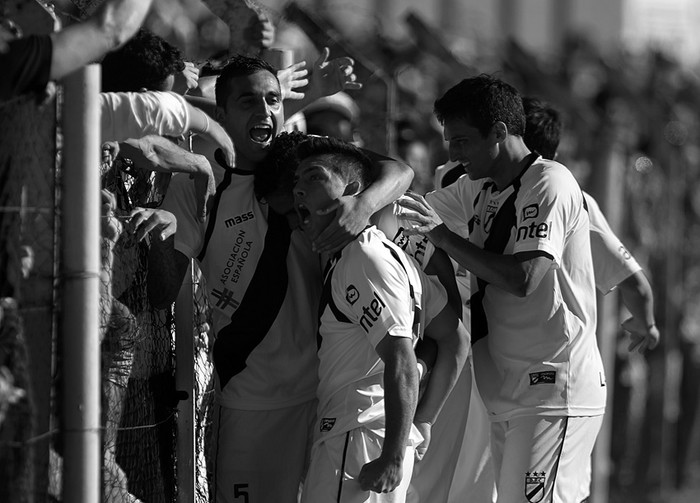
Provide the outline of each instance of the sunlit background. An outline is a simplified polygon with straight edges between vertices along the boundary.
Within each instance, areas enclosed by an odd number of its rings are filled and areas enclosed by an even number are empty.
[[[657,324],[662,332],[662,345],[644,356],[626,353],[627,339],[618,326],[626,316],[614,293],[600,299],[598,335],[606,366],[610,393],[608,412],[594,458],[593,503],[687,503],[700,501],[700,420],[697,413],[700,395],[700,79],[700,11],[697,0],[307,0],[289,1],[198,0],[156,0],[145,26],[179,47],[187,59],[201,65],[211,58],[223,58],[238,49],[230,34],[242,28],[235,20],[222,20],[231,4],[249,4],[267,15],[277,29],[273,47],[291,52],[292,60],[314,62],[324,45],[330,48],[332,57],[351,55],[364,90],[349,93],[360,111],[352,134],[368,148],[408,160],[416,173],[414,190],[431,191],[434,168],[447,160],[440,128],[432,116],[433,101],[462,78],[484,72],[493,73],[515,85],[525,95],[537,96],[559,108],[566,122],[558,159],[573,171],[584,188],[594,195],[620,238],[643,267],[654,288]],[[25,485],[34,486],[25,501],[43,500],[49,461],[37,452],[38,467]],[[56,1],[58,17],[76,19],[99,0]],[[39,399],[35,419],[38,432],[49,427]],[[171,497],[174,483],[163,475],[161,493]],[[5,11],[33,0],[0,0]],[[140,468],[126,468],[131,492]],[[49,279],[52,271],[51,252],[36,246],[37,256],[46,251]],[[34,380],[50,389],[48,370]],[[42,351],[40,344],[29,342],[29,353]],[[51,351],[43,349],[46,366],[50,369]],[[160,458],[158,472],[172,471]],[[31,370],[40,374],[42,364]],[[35,284],[27,282],[25,293]]]

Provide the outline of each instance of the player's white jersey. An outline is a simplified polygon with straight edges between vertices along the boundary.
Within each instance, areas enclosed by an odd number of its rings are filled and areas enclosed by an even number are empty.
[[[596,201],[588,194],[584,192],[590,221],[591,243],[591,250],[595,274],[596,286],[601,293],[607,294],[616,286],[631,275],[643,269],[638,263],[611,229]]]
[[[490,180],[471,181],[468,177],[462,177],[450,186],[427,195],[427,199],[448,227],[480,247],[488,249],[499,234],[504,233],[501,254],[540,251],[552,258],[552,267],[545,275],[537,289],[525,297],[518,297],[492,285],[482,286],[482,303],[488,324],[487,351],[478,351],[480,334],[476,333],[474,295],[472,303],[472,335],[477,383],[492,420],[505,420],[520,415],[597,415],[605,412],[605,383],[602,364],[595,336],[596,322],[594,278],[590,252],[589,219],[584,207],[582,191],[569,171],[558,163],[537,158],[515,182],[498,192]],[[479,292],[479,284],[472,283],[472,292]],[[495,220],[503,206],[504,212]]]
[[[412,339],[414,345],[422,335],[424,326],[445,307],[447,295],[440,284],[424,275],[403,252],[374,227],[369,227],[341,251],[341,255],[330,263],[327,271],[321,305],[319,331],[319,415],[321,436],[344,433],[361,425],[380,433],[385,426],[383,377],[384,365],[374,348],[387,335]]]
[[[220,405],[232,408],[258,410],[291,406],[314,398],[316,385],[316,357],[317,307],[321,289],[321,269],[318,256],[312,252],[308,238],[298,230],[290,231],[285,219],[267,211],[268,207],[259,203],[254,194],[252,173],[234,169],[225,174],[223,169],[213,163],[219,189],[207,223],[199,222],[195,209],[194,185],[187,175],[174,175],[162,208],[175,213],[178,223],[174,247],[190,258],[198,258],[206,281],[206,286],[212,308],[215,334],[214,356]]]

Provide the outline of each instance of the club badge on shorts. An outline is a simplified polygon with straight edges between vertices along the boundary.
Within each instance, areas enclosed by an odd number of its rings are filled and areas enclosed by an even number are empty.
[[[545,478],[546,474],[543,470],[542,472],[527,472],[525,478],[525,485],[524,492],[527,499],[530,503],[538,503],[543,499],[545,492]]]
[[[320,422],[320,431],[322,432],[326,432],[331,431],[331,430],[335,424],[336,420],[336,418],[322,418]]]

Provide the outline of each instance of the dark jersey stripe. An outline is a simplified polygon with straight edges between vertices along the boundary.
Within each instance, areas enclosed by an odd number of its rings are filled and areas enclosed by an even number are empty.
[[[511,232],[516,223],[515,203],[521,184],[521,177],[534,162],[538,158],[537,154],[533,153],[528,156],[525,167],[511,183],[513,187],[513,192],[501,206],[493,219],[490,232],[484,244],[484,249],[497,253],[502,254],[510,238]],[[488,282],[477,277],[478,290],[470,297],[472,341],[473,344],[488,334],[488,324],[482,302]]]
[[[231,323],[218,332],[214,348],[214,361],[222,389],[231,378],[246,368],[246,359],[265,336],[277,317],[286,296],[288,281],[288,275],[286,259],[290,245],[291,231],[285,217],[269,211],[267,232],[265,238],[264,248],[245,294],[239,306],[231,318]]]

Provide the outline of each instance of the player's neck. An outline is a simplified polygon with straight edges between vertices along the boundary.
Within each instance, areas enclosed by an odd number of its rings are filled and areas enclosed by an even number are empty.
[[[511,137],[504,146],[499,159],[496,161],[498,167],[495,171],[492,179],[499,191],[504,189],[520,176],[524,169],[528,167],[532,161],[530,157],[531,152],[525,145],[519,137]]]

